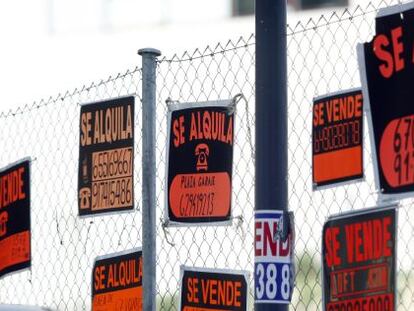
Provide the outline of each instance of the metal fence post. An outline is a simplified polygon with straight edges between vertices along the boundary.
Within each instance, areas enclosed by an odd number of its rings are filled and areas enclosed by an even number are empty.
[[[142,56],[142,128],[142,178],[143,186],[142,190],[143,194],[142,225],[142,229],[143,271],[143,311],[156,311],[156,173],[156,81],[156,58],[161,55],[160,51],[150,48],[147,48],[138,50],[138,54]]]
[[[287,141],[287,50],[286,27],[286,0],[256,0],[255,4],[256,12],[256,122],[256,149],[255,210],[287,210],[288,206]],[[255,303],[255,311],[283,311],[288,310],[288,305],[284,304]]]

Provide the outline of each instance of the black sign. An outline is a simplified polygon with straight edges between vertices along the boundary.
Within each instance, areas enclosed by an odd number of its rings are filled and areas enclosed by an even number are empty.
[[[218,311],[222,310],[241,311],[247,310],[247,291],[248,287],[247,282],[247,272],[242,271],[222,270],[194,268],[181,266],[181,273],[180,311],[211,310]]]
[[[396,258],[396,211],[394,206],[385,208],[354,212],[330,218],[324,225],[323,232],[322,258],[323,262],[323,286],[324,310],[328,311],[345,310],[351,310],[394,311],[395,307],[396,276],[395,272]]]
[[[126,97],[106,101],[82,105],[80,119],[80,126],[78,188],[79,215],[90,215],[116,211],[129,210],[133,209],[134,195],[133,191],[134,153],[134,97]]]
[[[368,114],[373,137],[371,137],[375,159],[376,181],[382,195],[386,198],[397,198],[403,196],[413,195],[414,189],[414,106],[412,102],[414,98],[414,89],[411,84],[414,79],[414,9],[406,5],[397,5],[380,11],[376,19],[376,34],[371,42],[358,46],[359,64],[364,95],[364,99],[368,102],[369,107]]]
[[[142,281],[143,277],[142,262],[142,253],[141,249],[134,249],[132,250],[98,257],[94,264],[92,278],[92,311],[116,311],[121,310],[142,311]]]
[[[363,178],[363,103],[361,90],[355,89],[327,95],[321,97],[315,98],[313,104],[312,152],[313,168],[313,182],[314,188],[331,186],[354,180],[359,180]]]
[[[168,167],[167,182],[168,186],[167,201],[168,210],[167,215],[169,224],[188,224],[224,222],[229,222],[231,213],[232,174],[234,131],[234,104],[230,100],[224,101],[193,104],[170,105],[168,130],[169,129]]]
[[[31,243],[30,220],[30,160],[24,160],[0,170],[0,277],[6,274],[30,267],[31,263]]]

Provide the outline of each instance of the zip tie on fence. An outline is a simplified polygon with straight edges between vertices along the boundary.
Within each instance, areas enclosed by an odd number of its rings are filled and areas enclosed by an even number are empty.
[[[30,267],[29,274],[28,279],[27,279],[30,284],[32,284],[32,280],[33,276],[32,274],[32,270]]]
[[[239,228],[243,239],[246,235],[246,233],[244,229],[243,228],[244,219],[243,215],[237,215],[239,216],[234,216],[230,219],[234,220],[237,219],[236,225],[236,232]]]
[[[230,115],[234,114],[237,105],[244,96],[242,93],[238,93],[240,94],[236,94],[232,99],[232,103],[229,108],[229,110],[227,114]]]
[[[59,238],[60,242],[60,245],[63,245],[63,237],[62,237],[60,232],[59,223],[58,219],[57,210],[55,210],[55,218],[56,224],[57,234]]]
[[[243,93],[237,93],[233,98],[234,105],[236,105],[242,100],[244,100],[245,104],[246,121],[247,125],[247,134],[249,143],[251,150],[251,155],[253,160],[255,160],[255,150],[253,145],[252,136],[251,124],[249,116],[249,110],[248,101],[246,97],[245,97]]]
[[[177,100],[172,100],[169,96],[165,101],[165,102],[167,105],[167,107],[173,104],[179,104],[179,101]]]
[[[121,232],[119,236],[118,245],[119,247],[121,245],[121,241],[122,235],[126,228],[125,222],[124,222],[122,231]]]
[[[368,193],[371,195],[378,195],[384,191],[383,189],[377,189],[379,190],[376,189]],[[378,198],[377,199],[378,201]]]
[[[86,256],[86,247],[88,239],[89,234],[91,227],[94,222],[92,221],[90,221],[89,224],[86,235],[86,237],[84,245],[84,253]]]
[[[175,243],[174,243],[170,233],[167,226],[167,222],[163,221],[163,220],[161,217],[160,220],[164,235],[166,241],[170,246],[175,247]]]
[[[37,157],[34,157],[30,159],[30,162],[34,162],[38,160]]]

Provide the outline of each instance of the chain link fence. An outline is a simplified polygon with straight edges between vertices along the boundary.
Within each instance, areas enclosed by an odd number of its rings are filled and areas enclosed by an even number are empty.
[[[179,278],[179,267],[183,264],[190,266],[241,269],[251,271],[251,285],[249,309],[253,309],[253,289],[254,153],[255,40],[254,35],[192,52],[158,59],[157,67],[157,226],[157,310],[178,310]],[[91,305],[91,274],[93,262],[96,256],[142,246],[141,191],[142,187],[141,154],[141,135],[135,136],[135,211],[126,214],[79,218],[77,208],[77,177],[80,103],[90,102],[132,94],[136,96],[135,128],[140,134],[142,114],[141,100],[142,74],[139,67],[125,73],[0,115],[0,168],[26,155],[32,158],[32,269],[7,276],[0,280],[0,303],[18,303],[46,306],[56,310],[89,310]],[[395,0],[378,1],[289,26],[287,30],[288,43],[289,209],[295,212],[296,226],[296,281],[291,310],[321,310],[321,233],[323,223],[329,214],[375,206],[377,198],[374,185],[373,171],[367,127],[364,131],[365,139],[364,166],[366,178],[364,182],[313,192],[311,173],[311,140],[312,98],[329,92],[360,86],[356,54],[356,43],[370,40],[374,33],[375,15],[379,8],[399,3]],[[225,227],[192,227],[168,228],[164,226],[165,177],[167,138],[167,99],[190,102],[231,98],[241,92],[247,100],[238,102],[235,124],[235,139],[233,181],[233,225]],[[410,200],[404,200],[399,210],[398,249],[398,310],[411,310],[414,306],[414,226],[408,221],[414,218]]]

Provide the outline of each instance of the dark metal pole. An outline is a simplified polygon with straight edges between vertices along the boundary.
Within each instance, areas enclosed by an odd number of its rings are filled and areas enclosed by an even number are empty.
[[[287,153],[287,60],[286,27],[286,0],[256,0],[256,135],[256,156],[255,163],[256,169],[255,192],[255,210],[287,210],[288,206]],[[288,304],[255,303],[255,311],[281,311],[288,310]]]

